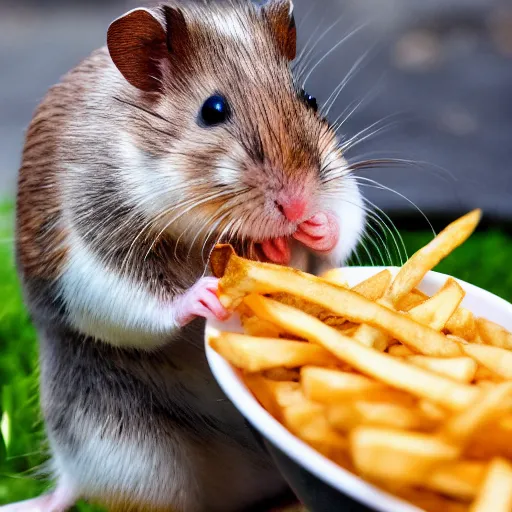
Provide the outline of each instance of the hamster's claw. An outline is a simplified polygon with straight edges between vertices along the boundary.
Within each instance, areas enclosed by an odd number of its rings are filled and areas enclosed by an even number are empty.
[[[225,320],[229,317],[229,313],[222,305],[217,295],[218,283],[218,279],[213,277],[203,277],[196,283],[183,295],[177,299],[176,323],[181,327],[185,326],[197,317],[203,317],[209,319],[216,318],[220,320]]]
[[[300,242],[317,252],[324,253],[330,252],[336,247],[339,237],[339,228],[337,220],[331,212],[322,212],[315,215],[310,219],[300,225],[293,237]]]

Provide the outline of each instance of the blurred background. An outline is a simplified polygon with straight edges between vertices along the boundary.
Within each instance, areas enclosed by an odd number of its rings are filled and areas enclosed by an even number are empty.
[[[332,120],[365,97],[365,102],[346,122],[342,131],[349,137],[376,123],[393,125],[358,146],[350,157],[385,156],[412,160],[424,166],[374,171],[371,177],[404,195],[427,213],[452,212],[479,206],[490,216],[502,219],[512,216],[512,181],[508,178],[512,168],[512,3],[508,0],[316,0],[295,0],[301,46],[311,37],[311,44],[319,42],[312,56],[312,65],[345,36],[363,23],[368,24],[338,47],[315,69],[307,83],[308,91],[325,100],[365,52],[370,52],[339,97],[331,112]],[[48,88],[63,74],[105,41],[106,30],[112,19],[140,3],[135,0],[72,1],[58,0],[0,0],[0,142],[0,191],[5,195],[13,194],[24,132],[34,109]],[[366,194],[389,212],[412,213],[411,206],[397,195],[369,189]],[[334,21],[338,23],[324,34]]]
[[[389,215],[402,234],[409,254],[433,236],[421,209],[437,228],[472,208],[482,207],[486,215],[480,231],[451,259],[442,264],[439,269],[472,282],[512,300],[510,263],[512,244],[508,233],[512,210],[512,2],[504,0],[295,0],[300,47],[316,45],[311,56],[310,69],[318,62],[305,87],[323,102],[355,66],[356,72],[340,94],[329,116],[345,120],[340,133],[348,139],[360,133],[361,141],[348,156],[351,160],[392,157],[409,163],[361,172],[362,177],[377,181],[382,187],[369,182],[363,194]],[[50,85],[98,46],[104,45],[107,27],[116,16],[142,3],[130,0],[0,0],[0,201],[0,285],[0,503],[37,494],[48,484],[33,477],[45,457],[37,394],[37,351],[33,331],[22,305],[12,259],[12,202],[25,130],[34,109]],[[341,44],[341,40],[363,24],[362,28]],[[367,53],[362,63],[354,66]]]

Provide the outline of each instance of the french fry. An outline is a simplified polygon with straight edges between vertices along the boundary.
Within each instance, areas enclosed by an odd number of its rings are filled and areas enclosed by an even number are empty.
[[[332,365],[337,363],[336,359],[326,350],[319,346],[303,342],[280,339],[258,338],[236,333],[221,333],[220,335],[210,340],[210,346],[235,366],[248,372],[256,372],[279,367],[294,368],[308,364],[317,365]]]
[[[470,443],[467,444],[466,449],[467,456],[473,459],[488,460],[494,457],[503,457],[508,459],[512,459],[512,453],[511,432],[509,428],[503,426],[499,420],[488,424],[475,432]]]
[[[376,301],[382,297],[389,286],[393,277],[389,270],[385,269],[353,287],[351,290],[372,301]]]
[[[500,427],[504,429],[509,431],[512,436],[512,414],[508,414],[501,418],[499,422]]]
[[[468,512],[467,504],[458,502],[438,494],[434,492],[416,488],[396,488],[396,494],[401,498],[408,501],[425,512]]]
[[[418,410],[433,422],[437,422],[438,423],[445,420],[448,416],[448,412],[444,409],[438,405],[426,399],[418,400]]]
[[[447,322],[457,309],[464,297],[465,293],[459,284],[454,279],[449,278],[444,286],[434,295],[419,305],[409,310],[408,315],[418,322],[428,326],[440,332],[444,328]]]
[[[294,307],[323,321],[328,318],[332,318],[333,317],[333,313],[327,309],[314,303],[295,296],[289,293],[276,293],[269,295],[272,299],[287,305]],[[346,319],[341,318],[342,323],[344,323]]]
[[[284,425],[293,433],[298,437],[311,445],[321,453],[345,466],[349,464],[348,453],[348,440],[335,431],[329,424],[324,414],[324,410],[323,406],[307,401],[297,403],[283,409]]]
[[[264,408],[296,436],[339,465],[428,512],[512,512],[512,332],[462,307],[464,289],[451,277],[431,298],[417,288],[426,273],[473,232],[482,214],[477,209],[452,223],[395,273],[394,269],[382,271],[350,289],[343,269],[332,269],[319,278],[293,269],[239,258],[230,246],[217,246],[212,254],[211,268],[219,280],[219,297],[222,303],[239,314],[245,334],[221,333],[209,339],[211,346],[238,369],[249,390]]]
[[[463,345],[463,350],[480,364],[505,379],[512,379],[512,351],[493,346],[474,344]]]
[[[349,288],[349,285],[344,276],[344,269],[340,268],[334,268],[329,270],[328,270],[319,276],[322,279],[332,284],[345,288]]]
[[[300,378],[300,372],[295,369],[289,369],[282,367],[277,367],[264,371],[263,374],[264,377],[270,380],[282,382],[298,382]]]
[[[459,344],[451,340],[442,334],[418,323],[411,319],[363,297],[356,292],[329,284],[319,279],[296,270],[263,263],[244,260],[236,256],[231,248],[231,256],[227,261],[224,275],[219,282],[219,299],[226,308],[235,307],[250,293],[258,293],[287,292],[331,310],[336,314],[356,323],[365,323],[388,332],[391,336],[425,355],[445,357],[454,357],[462,354]],[[225,252],[222,246],[212,252],[220,251]]]
[[[358,425],[385,427],[407,430],[423,429],[431,426],[431,422],[413,408],[398,404],[386,402],[376,402],[361,400],[352,402],[338,403],[327,407],[326,412],[327,418],[332,427],[339,431],[347,433]]]
[[[498,375],[494,372],[483,366],[478,366],[475,375],[474,379],[476,382],[485,381],[500,382],[504,380],[501,376]]]
[[[512,436],[512,414],[506,413],[496,421],[488,423],[477,431],[473,437],[472,441],[468,444],[467,449],[468,456],[480,459],[489,459],[497,456],[512,459],[512,444],[510,440]]]
[[[355,402],[355,407],[364,424],[378,426],[407,430],[422,429],[431,425],[429,421],[410,406],[403,405],[398,403],[384,402],[375,402],[364,400]]]
[[[280,338],[281,333],[277,327],[268,322],[263,321],[255,316],[247,317],[249,316],[241,316],[241,322],[245,333],[252,336],[268,338]]]
[[[388,346],[389,340],[389,336],[385,333],[377,329],[366,324],[360,324],[351,335],[351,337],[360,343],[366,346],[382,352],[386,350]]]
[[[269,386],[272,393],[277,404],[280,408],[285,408],[305,401],[305,397],[299,383],[291,382],[272,382]]]
[[[336,430],[341,433],[346,434],[362,423],[362,420],[355,409],[354,404],[349,401],[336,403],[325,408],[326,417],[330,425]]]
[[[384,385],[369,378],[361,375],[340,371],[311,366],[304,366],[301,370],[301,383],[304,394],[311,400],[324,403],[331,403],[342,400],[351,399],[364,396],[372,392],[376,393],[384,391],[385,387]]]
[[[406,361],[444,376],[449,377],[460,382],[469,383],[474,380],[478,365],[472,358],[468,357],[446,358],[435,358],[419,355],[405,356]]]
[[[273,416],[280,421],[282,421],[281,409],[276,402],[273,389],[271,386],[272,382],[258,374],[244,374],[242,377],[246,386],[252,393],[260,404]]]
[[[447,334],[446,337],[451,340],[457,343],[459,346],[468,345],[470,342],[464,339],[457,336],[451,334]]]
[[[327,404],[364,398],[367,401],[395,403],[411,408],[415,403],[415,399],[408,394],[397,389],[390,388],[381,383],[359,374],[311,366],[304,366],[301,371],[301,383],[304,394],[311,400]]]
[[[295,382],[278,382],[267,379],[263,377],[258,373],[246,374],[242,377],[246,385],[263,407],[273,416],[280,421],[283,421],[283,408],[300,403],[306,402],[306,400],[301,390],[300,384]]]
[[[468,386],[455,382],[366,347],[327,326],[317,319],[300,311],[267,298],[256,295],[246,297],[245,302],[258,316],[274,323],[293,334],[301,336],[317,343],[345,362],[360,371],[392,386],[409,392],[415,396],[427,398],[454,410],[464,409],[473,403],[480,395],[480,391]]]
[[[512,350],[512,333],[509,332],[501,326],[483,318],[478,318],[476,321],[477,328],[482,340],[485,344],[492,345],[503,349]]]
[[[463,501],[471,501],[476,495],[485,478],[487,469],[487,464],[475,461],[463,461],[465,460],[441,464],[437,466],[427,475],[422,483],[426,488]]]
[[[376,301],[382,297],[392,281],[392,274],[388,269],[384,269],[351,288],[352,290],[366,298],[373,301]],[[320,278],[332,284],[340,286],[344,288],[349,288],[348,282],[345,280],[344,275],[345,271],[341,268],[336,268],[327,271],[320,276]]]
[[[501,458],[494,458],[490,465],[486,477],[475,501],[470,508],[470,512],[510,512],[512,509],[512,468],[510,464]]]
[[[387,402],[388,403],[393,403],[412,408],[417,404],[418,400],[416,397],[404,391],[390,387],[384,387],[384,389],[371,391],[367,392],[364,396],[364,400],[367,401],[381,403]]]
[[[325,409],[323,405],[309,400],[305,397],[296,403],[289,404],[283,408],[286,410],[286,421],[289,425],[290,430],[299,432],[312,423],[317,418],[323,418],[323,414]],[[345,439],[342,440],[343,449],[347,449],[347,443]]]
[[[477,328],[475,318],[472,312],[464,308],[459,307],[447,322],[444,329],[449,333],[471,342],[477,337]]]
[[[414,289],[406,295],[395,304],[396,310],[406,312],[422,303],[430,297],[417,289]]]
[[[390,299],[395,304],[421,282],[427,272],[433,268],[443,259],[466,240],[473,232],[477,226],[481,218],[481,210],[477,209],[456,220],[449,225],[428,244],[417,252],[403,265],[386,293],[386,297]]]
[[[499,418],[502,413],[512,412],[512,382],[506,382],[488,390],[484,393],[481,399],[470,408],[455,415],[444,424],[439,433],[443,437],[462,447],[464,447],[478,429],[482,427],[487,423]]]
[[[390,347],[389,346],[388,353],[391,355],[395,357],[405,357],[413,355],[415,355],[415,352],[413,351],[408,347],[404,345],[398,344],[397,344]]]
[[[482,389],[489,389],[493,388],[497,385],[496,382],[495,382],[488,380],[481,380],[474,383]]]
[[[358,327],[358,325],[351,322],[348,322],[344,319],[340,317],[330,316],[323,319],[324,323],[341,331],[345,332],[351,329],[354,329]]]
[[[240,303],[236,309],[242,323],[245,318],[250,318],[254,317],[254,315],[252,311],[246,306],[242,303],[241,304]]]
[[[458,457],[457,448],[431,435],[373,427],[361,426],[355,428],[349,436],[350,450],[356,469],[364,476],[377,481],[384,481],[399,482],[405,484],[416,484],[424,479],[436,464],[454,460]]]

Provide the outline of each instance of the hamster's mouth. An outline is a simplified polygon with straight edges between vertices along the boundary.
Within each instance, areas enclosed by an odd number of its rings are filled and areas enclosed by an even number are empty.
[[[225,240],[221,243],[228,243],[232,245],[237,254],[254,261],[284,265],[290,264],[291,256],[291,237],[279,237],[258,242],[254,241]]]
[[[251,259],[259,261],[283,265],[289,265],[291,260],[291,249],[292,241],[297,241],[314,252],[321,254],[327,254],[334,250],[339,240],[340,233],[338,219],[330,212],[323,212],[315,215],[307,221],[300,224],[295,232],[290,236],[281,236],[257,241],[253,241],[241,248],[243,253],[247,255]]]
[[[269,239],[255,245],[263,253],[264,260],[269,262],[284,265],[289,265],[291,258],[290,238],[284,237],[277,237],[279,238]]]

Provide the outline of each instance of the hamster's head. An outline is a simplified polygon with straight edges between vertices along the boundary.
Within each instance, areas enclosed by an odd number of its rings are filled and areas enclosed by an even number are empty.
[[[127,83],[126,97],[137,122],[128,123],[127,134],[130,150],[143,165],[134,169],[131,178],[133,201],[158,231],[174,234],[183,242],[206,248],[219,241],[234,243],[254,256],[280,263],[290,262],[290,248],[301,244],[330,258],[333,264],[340,264],[355,247],[363,230],[364,216],[361,195],[341,151],[335,132],[320,112],[315,98],[300,87],[293,75],[291,64],[296,54],[296,31],[292,5],[289,0],[269,0],[263,5],[238,0],[227,4],[191,4],[180,7],[163,5],[153,10],[137,9],[116,20],[108,31],[108,47],[113,61]]]

